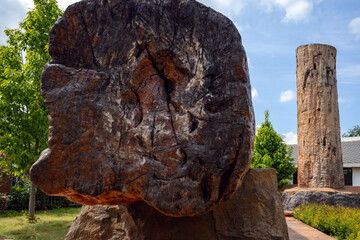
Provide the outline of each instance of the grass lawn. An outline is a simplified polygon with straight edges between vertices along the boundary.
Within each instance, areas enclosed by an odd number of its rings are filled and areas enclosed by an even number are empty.
[[[26,217],[16,212],[10,212],[0,213],[0,239],[8,238],[11,239],[26,239],[49,240],[63,240],[69,229],[74,219],[80,211],[81,208],[61,208],[63,209],[58,209],[46,211],[40,211],[36,212],[36,217],[39,218],[36,224],[28,223]]]

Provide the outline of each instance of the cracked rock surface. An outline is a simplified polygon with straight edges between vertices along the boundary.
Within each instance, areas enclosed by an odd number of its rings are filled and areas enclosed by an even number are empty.
[[[240,184],[249,167],[252,154],[254,135],[254,117],[246,55],[239,34],[231,21],[219,13],[195,1],[189,0],[87,0],[71,5],[50,32],[49,50],[52,60],[44,67],[41,87],[49,112],[49,148],[44,151],[31,170],[31,180],[46,193],[53,195],[62,195],[75,202],[88,205],[105,204],[129,204],[139,201],[144,201],[164,214],[172,216],[189,216],[201,214],[211,209],[218,203],[231,197]]]

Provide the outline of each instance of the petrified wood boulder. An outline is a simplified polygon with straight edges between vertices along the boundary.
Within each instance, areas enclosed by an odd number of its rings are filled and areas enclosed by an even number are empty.
[[[42,76],[42,94],[45,99],[50,117],[49,146],[30,170],[33,183],[49,195],[62,195],[75,202],[88,205],[101,204],[130,204],[137,201],[144,201],[165,214],[175,216],[199,215],[209,210],[216,204],[231,197],[241,182],[249,167],[252,154],[254,133],[254,117],[246,55],[239,34],[231,21],[222,15],[193,0],[88,0],[71,5],[50,32],[49,50],[52,60],[45,66]]]
[[[165,216],[143,203],[135,203],[128,206],[84,206],[70,228],[65,240],[72,240],[149,240],[252,240],[288,240],[288,230],[281,201],[281,197],[277,190],[277,179],[275,169],[251,169],[247,173],[241,186],[231,199],[215,206],[213,210],[200,216],[177,218]]]

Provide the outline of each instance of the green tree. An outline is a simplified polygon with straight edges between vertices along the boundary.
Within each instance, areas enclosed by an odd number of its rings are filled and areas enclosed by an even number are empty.
[[[348,130],[349,131],[345,133],[341,136],[346,137],[353,137],[360,136],[360,125],[357,125],[352,128]]]
[[[292,175],[296,172],[296,169],[293,162],[295,160],[291,157],[292,151],[292,147],[288,147],[280,136],[274,129],[269,119],[269,112],[267,109],[265,112],[265,122],[262,123],[255,137],[254,151],[251,166],[253,168],[274,168],[276,169],[278,184],[278,188],[281,188],[286,185],[290,183],[287,179],[292,179]]]
[[[40,78],[43,67],[50,59],[48,52],[48,45],[49,31],[58,18],[62,15],[62,11],[58,8],[56,0],[34,0],[35,8],[28,12],[26,19],[19,23],[19,29],[4,30],[7,36],[7,46],[0,46],[0,151],[4,154],[0,159],[0,166],[5,167],[7,172],[18,177],[28,177],[29,170],[31,166],[38,158],[41,152],[47,147],[48,125],[48,115],[46,107],[40,91]],[[29,217],[34,220],[35,202],[35,187],[31,184],[30,189]]]

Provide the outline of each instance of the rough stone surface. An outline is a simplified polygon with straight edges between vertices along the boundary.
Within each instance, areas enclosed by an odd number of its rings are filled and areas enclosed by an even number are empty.
[[[129,206],[84,206],[79,215],[75,220],[68,233],[66,239],[69,240],[106,239],[133,240],[190,240],[243,240],[275,240],[288,239],[288,234],[280,196],[277,190],[277,184],[276,171],[273,169],[251,169],[246,176],[242,185],[236,193],[233,198],[216,206],[213,211],[200,216],[176,218],[163,215],[147,205],[143,203],[135,203]]]
[[[301,204],[314,203],[348,207],[355,208],[360,208],[360,194],[355,194],[335,193],[331,193],[319,191],[299,191],[293,194],[291,193],[284,192],[282,196],[284,209],[288,211],[291,211],[300,206]]]
[[[337,86],[336,71],[336,49],[330,45],[311,44],[298,47],[296,51],[297,79],[297,92],[298,144],[298,186],[312,188],[344,188],[344,181],[340,131],[339,118]]]
[[[49,50],[52,60],[45,66],[42,76],[42,92],[50,114],[49,148],[44,151],[31,170],[31,180],[47,194],[65,196],[72,201],[87,205],[102,204],[129,204],[143,200],[165,214],[175,216],[188,216],[200,214],[211,209],[216,204],[231,197],[238,187],[249,167],[252,154],[254,135],[254,117],[246,55],[239,34],[231,21],[219,13],[192,0],[88,0],[71,5],[50,32]]]

